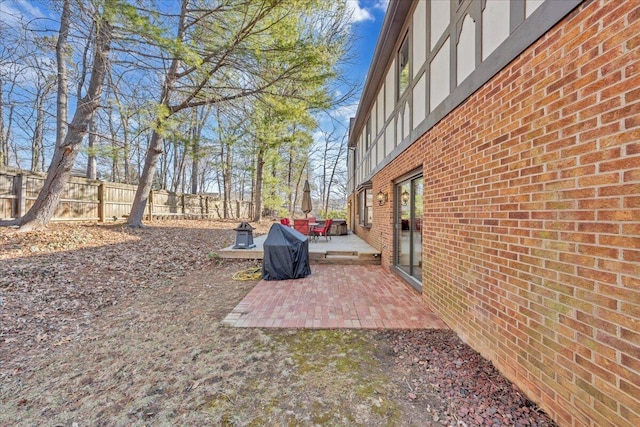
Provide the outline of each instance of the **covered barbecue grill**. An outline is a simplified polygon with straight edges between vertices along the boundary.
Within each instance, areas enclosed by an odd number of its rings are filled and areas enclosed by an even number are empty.
[[[309,264],[309,244],[308,237],[291,228],[278,223],[273,224],[263,245],[264,251],[264,256],[262,268],[262,275],[264,280],[281,280],[303,278],[308,276],[312,273]]]

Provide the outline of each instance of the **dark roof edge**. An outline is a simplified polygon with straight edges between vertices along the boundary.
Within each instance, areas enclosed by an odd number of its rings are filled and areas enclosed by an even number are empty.
[[[360,132],[364,126],[366,115],[375,99],[382,82],[386,75],[387,67],[400,33],[402,29],[409,11],[410,11],[414,1],[400,0],[391,0],[389,4],[367,76],[360,101],[349,137],[349,146],[357,146],[357,141],[356,137]],[[381,66],[374,66],[379,63]]]

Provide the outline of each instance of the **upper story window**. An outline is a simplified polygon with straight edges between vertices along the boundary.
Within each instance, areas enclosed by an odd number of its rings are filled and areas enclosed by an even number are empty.
[[[397,75],[398,81],[398,98],[402,97],[409,85],[410,77],[409,71],[410,67],[409,50],[409,44],[407,34],[405,37],[398,52],[398,58],[397,62],[398,66],[398,71]]]

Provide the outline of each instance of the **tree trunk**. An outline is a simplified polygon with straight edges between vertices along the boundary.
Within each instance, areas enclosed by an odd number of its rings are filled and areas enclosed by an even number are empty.
[[[78,101],[76,110],[68,131],[62,143],[56,146],[45,182],[34,204],[26,214],[16,221],[24,232],[34,228],[48,225],[58,206],[61,194],[67,182],[84,137],[87,132],[88,124],[95,111],[99,106],[104,80],[106,74],[112,29],[111,25],[102,17],[96,17],[100,22],[93,62],[93,68],[87,94]],[[68,8],[68,0],[64,4]],[[66,21],[68,26],[68,17]]]
[[[142,227],[142,221],[152,186],[155,173],[158,161],[162,153],[163,141],[162,131],[166,121],[170,115],[168,107],[179,67],[181,61],[176,57],[172,61],[165,75],[161,92],[159,105],[167,108],[161,116],[157,118],[156,125],[153,131],[145,159],[144,165],[134,199],[132,207],[127,223],[131,227]],[[186,16],[189,0],[182,0],[180,19],[176,38],[180,40],[184,37]]]
[[[307,159],[305,159],[300,169],[300,173],[298,175],[296,179],[295,190],[293,191],[292,214],[293,217],[295,213],[295,207],[297,206],[298,196],[302,181],[302,178],[307,167]],[[308,171],[307,174],[308,176]]]
[[[9,108],[8,119],[6,124],[6,128],[4,136],[5,144],[5,150],[6,148],[5,155],[6,155],[5,160],[7,166],[9,163],[10,154],[12,147],[15,152],[15,144],[11,144],[12,139],[13,117],[15,109],[15,104],[11,104]],[[18,160],[16,156],[16,161]]]
[[[97,114],[93,113],[89,124],[88,147],[88,155],[86,176],[88,179],[97,180],[97,159],[95,153],[96,148],[97,132]]]
[[[57,70],[57,104],[56,123],[57,127],[56,140],[56,147],[60,147],[65,139],[67,131],[68,103],[68,80],[65,53],[70,24],[70,0],[64,0],[61,18],[60,28],[56,48]]]
[[[111,142],[111,180],[114,182],[120,182],[119,161],[118,148],[116,144],[116,141],[112,139]]]
[[[132,207],[127,223],[130,227],[142,227],[142,221],[152,186],[157,164],[162,153],[163,137],[160,133],[154,130],[152,133],[151,140],[145,157],[145,161],[140,182],[137,188]]]
[[[166,188],[166,184],[168,177],[168,171],[169,165],[168,167],[169,155],[168,144],[162,136],[162,146],[161,151],[159,158],[161,158],[160,165],[160,188],[162,189]],[[143,175],[144,173],[144,167],[143,169]],[[153,135],[152,138],[153,141]]]
[[[4,105],[3,84],[4,82],[0,78],[0,166],[8,166],[8,142],[5,138],[4,121]]]
[[[260,222],[262,218],[262,192],[263,174],[265,159],[264,161],[265,149],[262,145],[258,150],[256,165],[255,192],[254,190],[254,207],[253,220],[256,222]]]
[[[111,143],[111,180],[115,182],[119,182],[120,177],[119,168],[119,149],[117,145],[117,133],[115,128],[113,115],[114,111],[113,108],[109,108],[108,121]]]
[[[187,145],[187,141],[177,141],[174,145],[174,179],[172,187],[172,192],[177,193],[179,188],[184,188],[185,184],[184,180],[185,176],[186,162]],[[182,151],[179,150],[181,142],[185,145],[182,149]]]
[[[234,218],[233,209],[231,204],[232,182],[231,184],[232,169],[232,165],[231,146],[225,143],[222,144],[223,150],[225,146],[226,148],[224,155],[223,171],[224,201],[225,210],[224,214],[224,218]]]
[[[129,127],[128,116],[123,122],[123,153],[122,158],[123,156],[124,179],[124,183],[131,184],[130,161],[129,163],[130,149],[130,144],[128,138],[128,125]]]
[[[198,190],[199,172],[199,164],[200,160],[199,159],[200,155],[199,148],[199,138],[194,138],[192,145],[192,162],[190,183],[191,185],[191,194],[197,194]]]
[[[343,154],[345,150],[345,143],[346,142],[342,141],[339,147],[338,152],[332,165],[330,174],[327,185],[327,192],[325,206],[325,212],[328,213],[329,209],[331,189],[335,175],[336,176],[338,165],[343,159]]]
[[[292,144],[289,148],[288,170],[287,173],[287,181],[286,186],[289,216],[292,218],[294,217],[294,212],[295,210],[293,204],[292,178],[293,170],[293,159],[294,153],[293,146]]]
[[[206,121],[208,118],[211,111],[211,106],[206,106],[202,108],[198,108],[193,112],[194,122],[194,126],[192,127],[191,148],[192,167],[190,180],[191,182],[191,193],[197,195],[200,172],[200,164],[201,158],[200,141],[202,136],[202,132]]]
[[[32,155],[31,170],[34,172],[40,172],[42,171],[41,167],[44,155],[43,148],[43,141],[45,117],[45,104],[47,95],[50,89],[48,85],[41,89],[39,87],[39,92],[36,96],[37,100],[37,106],[36,121],[33,138],[32,149]]]

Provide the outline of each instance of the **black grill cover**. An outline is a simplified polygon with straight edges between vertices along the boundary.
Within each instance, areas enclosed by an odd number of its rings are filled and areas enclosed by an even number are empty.
[[[264,251],[264,256],[262,268],[262,275],[264,280],[281,280],[303,278],[308,276],[312,273],[309,264],[309,251],[308,246],[309,242],[307,237],[294,229],[274,222],[263,245]]]

